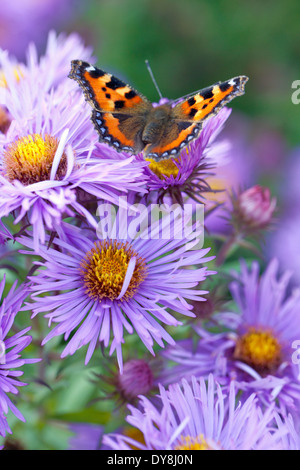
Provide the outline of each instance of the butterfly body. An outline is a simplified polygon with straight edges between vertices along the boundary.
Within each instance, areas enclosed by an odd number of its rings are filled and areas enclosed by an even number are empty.
[[[163,159],[176,158],[189,143],[199,135],[204,120],[218,112],[221,108],[235,97],[244,93],[244,85],[249,78],[242,76],[236,77],[224,82],[215,84],[183,99],[178,102],[172,102],[155,106],[142,95],[127,84],[112,75],[101,70],[83,61],[73,60],[69,77],[77,81],[83,90],[86,100],[92,105],[92,121],[99,135],[99,140],[113,146],[116,150],[136,154],[142,151],[145,158],[150,158],[158,161]]]
[[[142,137],[142,142],[147,146],[156,145],[160,142],[164,135],[168,133],[168,129],[170,121],[172,118],[172,111],[170,106],[165,104],[165,105],[154,107],[148,111],[146,122],[143,130]]]

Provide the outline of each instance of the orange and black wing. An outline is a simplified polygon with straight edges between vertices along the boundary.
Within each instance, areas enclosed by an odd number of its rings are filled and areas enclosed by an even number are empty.
[[[73,60],[69,78],[76,80],[79,84],[83,91],[85,98],[93,108],[91,119],[99,135],[99,140],[107,143],[119,151],[125,151],[131,153],[137,153],[142,150],[143,146],[141,139],[142,132],[145,125],[147,113],[151,108],[151,103],[139,93],[131,87],[119,79],[108,73],[86,62],[78,60]]]
[[[158,161],[171,158],[177,158],[182,150],[193,140],[199,135],[202,127],[202,123],[171,119],[165,127],[163,133],[160,138],[159,141],[154,144],[148,144],[144,150],[144,157]]]
[[[172,110],[172,119],[161,138],[157,144],[146,147],[145,152],[147,157],[157,160],[166,159],[171,157],[176,158],[187,145],[198,136],[202,128],[202,124],[204,120],[218,113],[220,109],[236,97],[244,94],[244,86],[248,79],[246,76],[239,76],[221,83],[216,84],[201,90],[175,105]]]
[[[215,84],[200,91],[174,107],[174,112],[175,118],[193,121],[199,121],[203,122],[207,118],[218,113],[219,110],[237,96],[243,95],[245,83],[248,81],[248,77],[244,76],[239,76],[223,82]]]

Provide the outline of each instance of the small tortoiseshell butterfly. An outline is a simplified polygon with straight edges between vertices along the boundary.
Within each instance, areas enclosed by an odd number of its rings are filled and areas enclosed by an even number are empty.
[[[73,60],[69,78],[76,80],[83,90],[86,99],[93,108],[91,120],[100,136],[99,140],[113,146],[116,150],[136,154],[143,151],[144,157],[159,160],[177,157],[185,146],[199,135],[204,120],[216,114],[225,105],[237,96],[244,94],[244,86],[249,77],[239,76],[226,81],[215,84],[178,100],[154,107],[144,96],[119,79],[83,61]]]

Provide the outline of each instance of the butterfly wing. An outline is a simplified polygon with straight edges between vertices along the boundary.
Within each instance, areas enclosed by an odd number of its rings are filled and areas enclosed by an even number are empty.
[[[248,81],[248,77],[244,76],[238,76],[224,82],[221,82],[201,90],[184,101],[175,105],[174,112],[175,118],[193,121],[203,121],[207,118],[218,113],[220,109],[237,96],[243,95],[245,83]]]
[[[202,127],[202,122],[193,122],[185,120],[176,120],[172,118],[166,125],[158,142],[146,146],[144,150],[144,157],[158,161],[163,159],[176,158],[187,144],[198,136]]]
[[[84,93],[85,98],[93,108],[91,119],[99,135],[99,140],[108,143],[114,147],[119,151],[125,151],[131,153],[137,153],[142,150],[144,146],[141,140],[142,131],[145,125],[147,114],[152,107],[151,103],[139,93],[121,80],[106,72],[83,61],[77,60],[73,60],[69,78],[73,79],[78,82]]]
[[[177,157],[185,146],[198,136],[201,130],[204,120],[218,113],[220,109],[236,97],[244,94],[244,86],[248,79],[246,76],[239,76],[223,82],[221,82],[206,88],[178,103],[172,110],[172,118],[168,124],[159,142],[155,145],[148,146],[144,151],[147,157],[157,160],[173,157]]]

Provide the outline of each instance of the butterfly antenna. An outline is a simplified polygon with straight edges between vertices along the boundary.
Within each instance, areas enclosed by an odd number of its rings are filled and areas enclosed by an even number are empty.
[[[159,95],[160,99],[164,98],[163,97],[158,86],[153,74],[153,73],[148,60],[145,60],[146,65],[151,78],[157,91]]]

